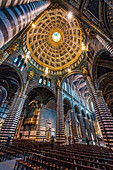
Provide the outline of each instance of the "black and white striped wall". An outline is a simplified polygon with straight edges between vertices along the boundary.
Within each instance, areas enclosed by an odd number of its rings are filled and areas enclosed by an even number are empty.
[[[41,1],[39,0],[0,0],[0,8],[5,8],[10,6],[14,6],[24,4],[31,3],[29,2]]]
[[[4,45],[10,40],[19,32],[29,23],[37,16],[42,12],[48,7],[50,3],[49,1],[45,1],[41,0],[41,1],[32,2],[30,3],[16,6],[7,8],[4,8],[0,10],[0,48]]]

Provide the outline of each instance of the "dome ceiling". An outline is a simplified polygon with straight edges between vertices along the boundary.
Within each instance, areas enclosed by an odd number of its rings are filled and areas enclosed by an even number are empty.
[[[63,71],[68,69],[68,67],[72,68],[72,69],[79,65],[83,58],[82,48],[83,40],[83,34],[80,28],[79,24],[77,20],[74,16],[70,19],[68,17],[68,13],[64,10],[61,8],[57,9],[52,9],[48,11],[45,11],[38,20],[34,23],[35,25],[36,26],[30,28],[28,31],[26,35],[25,42],[26,47],[31,53],[31,58],[35,61],[35,65],[43,67],[43,71],[45,69],[44,68],[48,67],[50,74],[54,73],[54,71],[58,74],[63,74],[62,70]]]

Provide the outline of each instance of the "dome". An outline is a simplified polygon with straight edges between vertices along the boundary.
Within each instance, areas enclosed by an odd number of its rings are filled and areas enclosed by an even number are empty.
[[[52,9],[48,11],[45,11],[37,20],[34,24],[36,25],[31,27],[30,28],[27,33],[26,44],[27,48],[31,53],[31,58],[39,65],[44,67],[44,68],[48,67],[50,72],[51,71],[56,70],[58,75],[64,73],[61,71],[65,70],[65,71],[69,68],[67,67],[73,68],[79,65],[82,59],[83,59],[82,50],[81,48],[84,40],[83,39],[83,34],[77,20],[73,15],[72,18],[68,18],[68,14],[64,9],[61,8],[57,9]]]

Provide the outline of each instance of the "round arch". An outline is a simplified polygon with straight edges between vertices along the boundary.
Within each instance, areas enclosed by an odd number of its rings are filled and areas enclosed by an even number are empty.
[[[45,106],[50,100],[55,100],[56,102],[56,97],[54,93],[51,89],[46,87],[42,85],[43,86],[40,85],[36,85],[38,86],[34,86],[30,89],[29,90],[27,93],[28,98],[26,99],[30,101],[35,99],[40,101],[41,104],[42,102]]]
[[[80,113],[79,108],[76,104],[74,107],[75,111],[75,113],[79,113],[78,114]]]
[[[92,75],[91,75],[93,79],[94,82],[95,76],[95,65],[98,59],[101,55],[102,53],[107,52],[107,53],[109,52],[105,49],[102,49],[98,51],[95,56],[92,64]]]
[[[82,116],[85,117],[86,117],[86,115],[84,111],[85,110],[81,110]]]
[[[67,98],[65,98],[63,99],[64,111],[64,116],[67,116],[67,112],[71,109],[72,109],[71,104]]]
[[[21,91],[23,91],[24,87],[24,82],[23,77],[19,69],[14,65],[8,62],[4,62],[4,64],[3,62],[1,66],[4,65],[10,66],[12,68],[16,71],[18,76],[19,76],[21,83]]]
[[[80,70],[77,70],[73,71],[69,72],[71,73],[67,73],[63,78],[62,76],[61,83],[61,87],[63,83],[66,78],[74,74],[79,73],[83,75],[83,72]]]
[[[54,96],[56,99],[56,95],[54,91],[48,86],[41,85],[37,84],[39,85],[32,86],[29,90],[28,88],[27,95],[29,93],[34,89],[40,87],[48,89],[50,92],[51,90],[51,92]]]

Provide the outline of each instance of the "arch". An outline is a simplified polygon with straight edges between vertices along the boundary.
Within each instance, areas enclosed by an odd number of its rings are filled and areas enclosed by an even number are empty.
[[[90,119],[89,113],[88,115],[87,113],[87,118]]]
[[[74,106],[75,112],[76,113],[80,114],[78,113],[80,113],[79,109],[77,105]]]
[[[18,77],[19,76],[21,84],[21,91],[23,91],[24,86],[24,82],[23,77],[21,73],[18,68],[14,65],[8,62],[4,62],[1,66],[3,65],[7,65],[14,69],[17,73]]]
[[[67,98],[65,98],[63,99],[64,111],[64,116],[67,117],[67,113],[71,108],[72,110],[71,104]]]
[[[102,49],[98,51],[95,56],[92,64],[92,77],[94,82],[95,76],[95,65],[97,61],[97,60],[100,56],[102,53],[107,52],[107,53],[109,52],[105,49]]]
[[[33,89],[40,87],[48,89],[50,92],[51,90],[51,94],[52,92],[54,96],[56,99],[56,94],[55,93],[49,86],[39,85],[34,85],[36,86],[32,86],[27,92],[27,96],[29,92],[30,93]]]
[[[74,74],[79,73],[83,75],[83,72],[79,70],[74,70],[76,71],[70,71],[72,72],[68,73],[63,77],[62,76],[61,83],[61,87],[65,79]]]
[[[86,115],[84,111],[85,110],[81,110],[82,116],[85,117],[86,117]]]

